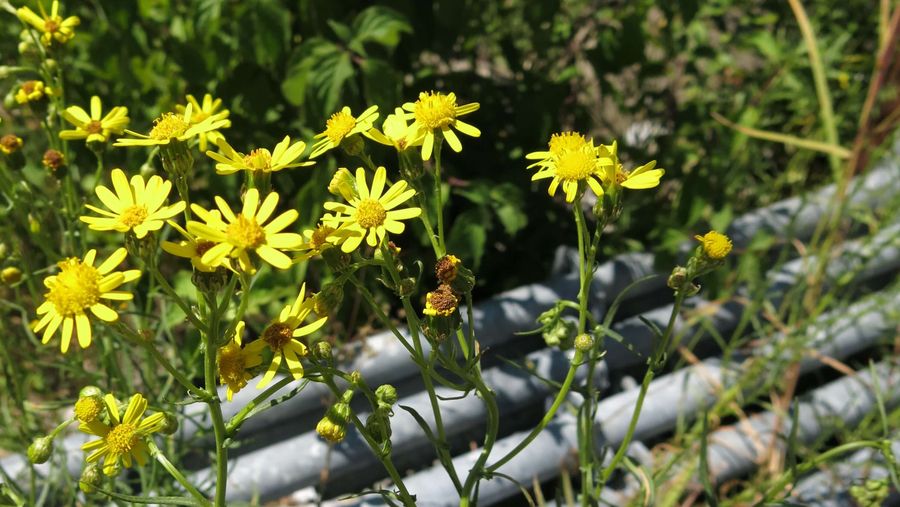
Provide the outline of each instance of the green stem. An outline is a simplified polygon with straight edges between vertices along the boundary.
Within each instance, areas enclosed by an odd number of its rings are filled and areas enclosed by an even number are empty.
[[[200,321],[186,302],[178,294],[156,267],[149,264],[147,267],[152,273],[157,282],[166,294],[176,303],[186,316],[186,317],[197,330],[203,333],[208,331],[207,326]]]
[[[651,356],[632,415],[627,432],[615,455],[608,466],[604,468],[598,487],[597,496],[601,493],[603,488],[618,464],[624,458],[637,426],[645,397],[654,376],[664,363],[677,318],[686,295],[679,290],[676,295],[669,321],[662,337],[656,349]]]
[[[550,408],[536,427],[512,450],[495,463],[487,467],[486,471],[490,473],[494,472],[512,459],[531,443],[546,427],[550,422],[561,405],[569,391],[573,382],[576,370],[583,360],[583,351],[576,350],[565,379]]]
[[[219,307],[214,296],[210,300],[210,320],[209,333],[204,335],[205,356],[204,361],[204,370],[205,388],[208,395],[208,403],[214,432],[216,451],[216,478],[215,507],[225,507],[225,499],[227,484],[227,448],[225,444],[227,433],[221,407],[221,402],[218,395],[216,377],[216,364],[218,348],[216,339],[222,315],[227,306]]]
[[[169,473],[177,481],[202,505],[209,507],[210,503],[207,498],[190,483],[177,467],[172,464],[166,457],[163,452],[159,449],[154,441],[148,439],[147,443],[149,448],[150,453]]]
[[[834,146],[839,146],[838,132],[834,116],[833,107],[828,87],[824,68],[812,27],[800,0],[788,0],[802,33],[807,50],[812,72],[827,142]],[[836,177],[841,166],[841,160],[831,153],[829,160],[832,170]]]
[[[441,170],[441,149],[443,142],[443,136],[436,136],[434,148],[435,165],[434,184],[434,190],[436,202],[437,234],[437,239],[439,250],[436,251],[436,257],[441,258],[446,252],[443,218],[443,204]]]
[[[244,421],[254,410],[258,406],[282,388],[295,380],[292,376],[287,376],[274,383],[261,393],[252,399],[247,405],[231,418],[226,426],[227,433],[231,435],[238,430]]]

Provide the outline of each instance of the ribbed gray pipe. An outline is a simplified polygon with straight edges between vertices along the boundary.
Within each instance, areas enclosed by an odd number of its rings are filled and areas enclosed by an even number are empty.
[[[573,299],[577,291],[577,277],[571,274],[559,277],[547,284],[532,284],[503,293],[477,306],[475,310],[475,325],[482,345],[499,345],[513,337],[513,333],[531,328],[537,315],[561,299]],[[830,204],[835,186],[829,185],[807,197],[787,199],[739,217],[728,230],[738,248],[746,246],[758,232],[782,233],[788,229],[801,239],[809,236],[818,220]],[[415,366],[409,361],[408,354],[390,333],[378,333],[348,353],[354,359],[341,366],[348,371],[359,369],[371,384],[401,383],[417,374]],[[652,257],[646,254],[627,254],[603,264],[596,270],[591,301],[592,311],[600,316],[614,296],[634,280],[652,272]],[[853,182],[850,192],[851,206],[879,207],[900,192],[900,179],[896,178],[897,161],[888,156],[875,168]],[[321,400],[329,395],[320,385],[309,385],[300,395],[248,421],[242,429],[241,437],[248,437],[257,432],[264,432],[278,422],[318,413],[322,410]],[[82,468],[81,435],[57,441],[57,449],[68,451],[67,467],[76,476]],[[187,441],[196,431],[198,426],[191,421],[206,425],[202,410],[188,405],[189,417],[184,418],[180,437]],[[251,388],[235,395],[235,402],[223,406],[226,418],[238,412],[255,394]],[[25,464],[22,456],[12,456],[0,460],[0,466],[15,478],[24,472]],[[630,292],[630,298],[637,298],[649,290],[661,288],[662,279],[658,279]],[[275,397],[288,393],[293,388],[289,386]],[[616,343],[610,342],[611,353],[616,353]],[[47,465],[38,467],[39,472],[46,473]],[[635,357],[629,353],[624,357]]]
[[[747,475],[755,469],[759,460],[777,448],[774,452],[781,452],[783,445],[792,431],[792,416],[784,413],[780,419],[780,430],[776,433],[778,417],[773,412],[764,412],[753,416],[733,426],[719,429],[710,434],[707,452],[711,480],[718,484]],[[811,392],[791,409],[798,411],[796,437],[799,442],[808,444],[821,437],[824,432],[834,428],[833,421],[840,421],[845,426],[853,427],[876,408],[876,398],[869,369],[857,371],[855,376],[841,378]],[[887,362],[877,363],[874,368],[887,410],[900,404],[900,371],[897,366]]]
[[[280,441],[276,445],[245,454],[237,458],[230,468],[228,496],[229,500],[247,500],[258,494],[263,501],[281,497],[299,488],[319,484],[324,469],[328,471],[329,481],[339,492],[361,488],[381,478],[384,474],[383,467],[356,431],[348,431],[347,439],[332,448],[308,428],[297,427],[298,436]],[[486,384],[497,387],[498,403],[501,412],[509,414],[524,407],[537,405],[551,394],[551,389],[540,378],[562,381],[569,367],[569,355],[558,350],[547,349],[527,355],[527,362],[534,371],[534,375],[509,364],[485,370],[484,375]],[[435,429],[429,398],[425,392],[420,392],[400,400],[391,419],[393,453],[397,467],[422,466],[435,458],[433,447],[414,418],[399,406],[410,406],[427,421],[434,433]],[[459,392],[439,387],[436,393],[442,398],[440,404],[449,440],[466,438],[474,432],[481,432],[486,418],[484,403],[474,395],[458,398]],[[202,485],[204,478],[212,479],[215,473],[207,469],[195,475],[193,480]],[[602,366],[595,378],[601,383],[605,377]],[[585,371],[581,369],[577,382],[583,382]],[[458,473],[465,475],[465,469],[461,468]],[[364,421],[366,413],[359,416]]]
[[[673,428],[679,418],[688,419],[715,403],[718,391],[733,386],[738,365],[722,366],[719,359],[708,359],[702,363],[661,377],[651,384],[635,435],[635,440],[650,438]],[[822,316],[808,338],[809,348],[819,348],[824,354],[839,360],[871,346],[892,332],[896,324],[892,318],[900,308],[900,294],[887,296],[879,294],[848,308]],[[550,426],[552,438],[540,444],[536,441],[500,471],[529,486],[532,477],[549,478],[559,473],[559,461],[577,448],[577,440],[559,440],[558,435],[567,435],[572,421],[566,419],[561,422],[554,421]],[[639,387],[602,400],[598,408],[597,441],[617,447],[624,439]],[[439,465],[405,478],[404,482],[409,489],[430,505],[454,505],[458,503],[457,493]],[[505,480],[481,481],[479,504],[484,505],[519,494],[519,488]],[[528,432],[522,432],[499,440],[492,455],[496,458],[503,455],[502,449],[513,448]],[[457,470],[466,470],[474,463],[479,451],[472,451],[454,459]],[[382,505],[377,498],[362,500],[358,505]],[[802,362],[805,371],[822,365],[818,362]]]
[[[793,489],[791,496],[792,501],[806,505],[815,505],[819,507],[842,507],[848,505],[854,505],[849,490],[851,486],[863,483],[867,480],[880,480],[890,477],[882,452],[869,448],[856,452],[846,459],[834,464],[823,464],[824,470],[805,477],[799,481]],[[900,457],[900,440],[893,440],[891,446],[894,456]]]

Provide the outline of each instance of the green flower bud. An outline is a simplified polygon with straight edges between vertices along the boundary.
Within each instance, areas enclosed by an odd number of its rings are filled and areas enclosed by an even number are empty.
[[[22,273],[20,269],[14,266],[9,266],[0,271],[0,281],[7,285],[13,285],[21,281],[22,277]]]
[[[98,386],[89,385],[82,388],[79,393],[79,398],[88,397],[101,397],[105,394]]]
[[[177,418],[173,414],[166,412],[165,415],[165,425],[160,429],[160,433],[164,435],[172,435],[178,430],[179,426],[179,422]]]
[[[227,285],[230,275],[230,271],[226,268],[221,266],[210,272],[206,272],[195,269],[192,274],[191,279],[192,283],[200,290],[208,294],[213,294],[217,293]]]
[[[593,348],[594,344],[594,339],[592,335],[584,333],[579,335],[575,338],[574,345],[575,349],[584,353],[589,352]]]
[[[365,142],[361,135],[352,135],[348,137],[344,137],[340,143],[341,149],[350,156],[357,156],[362,155],[365,151]]]
[[[389,384],[383,384],[376,389],[375,394],[379,402],[379,404],[383,403],[389,407],[393,406],[397,402],[398,398],[396,388]]]
[[[327,363],[329,363],[333,360],[332,345],[328,342],[324,340],[316,342],[312,348],[313,350],[313,355],[318,359]]]
[[[104,478],[101,468],[98,463],[89,463],[83,470],[79,482],[79,489],[86,494],[90,494],[95,493],[98,487],[102,485]]]
[[[339,168],[334,175],[328,186],[328,191],[333,195],[341,197],[347,202],[359,197],[355,178],[351,172],[345,168]]]
[[[53,451],[53,438],[49,436],[37,437],[28,448],[27,451],[27,456],[30,461],[35,464],[41,464],[48,461]]]
[[[333,443],[337,443],[343,440],[346,435],[346,427],[350,419],[351,410],[349,404],[342,401],[331,406],[324,417],[320,420],[316,427],[316,432],[323,438]]]
[[[668,287],[672,289],[677,291],[682,289],[687,281],[687,269],[681,266],[676,266],[673,270],[668,279],[667,282]]]

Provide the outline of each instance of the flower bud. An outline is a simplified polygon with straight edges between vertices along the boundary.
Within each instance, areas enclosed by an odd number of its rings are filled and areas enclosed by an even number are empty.
[[[365,141],[361,135],[350,135],[352,136],[345,137],[341,140],[340,145],[341,149],[347,154],[351,156],[357,156],[362,155],[365,151]]]
[[[328,186],[328,191],[333,195],[342,197],[344,200],[349,202],[355,198],[359,198],[359,194],[357,188],[356,181],[352,173],[347,168],[339,168],[334,175]]]
[[[398,295],[402,297],[407,297],[411,295],[415,292],[416,286],[416,282],[415,278],[410,277],[406,277],[401,279],[398,287],[397,288]]]
[[[103,483],[104,478],[99,463],[89,463],[83,470],[79,482],[79,488],[83,493],[88,494],[95,493],[98,487]]]
[[[473,272],[462,264],[457,265],[457,273],[450,285],[455,293],[459,294],[467,294],[475,287],[475,277]]]
[[[350,419],[351,410],[349,404],[342,401],[331,406],[324,417],[320,420],[316,427],[316,432],[323,438],[333,443],[337,443],[343,440],[346,435],[346,427]]]
[[[79,398],[88,397],[98,397],[102,398],[104,394],[102,390],[98,387],[93,385],[89,385],[82,388],[79,393]]]
[[[213,294],[217,293],[227,285],[230,275],[229,269],[219,265],[214,271],[208,272],[194,269],[191,278],[192,283],[199,289],[204,292],[209,294]]]
[[[593,348],[594,344],[594,339],[592,335],[584,333],[577,336],[574,341],[574,346],[576,350],[584,353],[589,352]]]
[[[343,301],[344,296],[343,287],[343,283],[334,282],[330,282],[323,287],[321,291],[316,294],[314,298],[314,310],[317,315],[321,317],[329,315],[336,312],[340,307]]]
[[[702,251],[703,255],[712,260],[722,260],[729,254],[732,249],[732,241],[725,235],[715,231],[711,231],[702,236],[698,235],[694,238],[701,242]]]
[[[0,281],[7,285],[13,285],[21,281],[22,277],[22,273],[20,269],[14,266],[10,266],[5,268],[0,271]]]
[[[49,436],[37,437],[28,448],[27,451],[27,456],[30,462],[36,464],[41,464],[48,461],[53,451],[53,438]]]
[[[36,234],[40,233],[42,228],[41,223],[36,217],[29,213],[28,218],[29,229],[32,234]]]
[[[66,163],[64,154],[54,149],[47,149],[42,158],[42,164],[48,169],[54,172],[64,167]]]
[[[684,286],[687,281],[687,269],[681,266],[676,266],[673,270],[669,277],[667,281],[667,286],[672,289],[676,291],[681,290]]]
[[[76,419],[83,423],[90,423],[95,421],[102,416],[106,407],[101,395],[80,396],[75,404],[74,411]]]
[[[167,412],[165,412],[165,422],[164,426],[160,429],[160,433],[164,435],[172,435],[178,430],[179,426],[179,422],[175,415]]]
[[[349,381],[355,386],[361,385],[363,378],[361,373],[359,370],[355,370],[351,372]],[[348,395],[345,393],[345,398]]]
[[[325,362],[330,362],[333,360],[332,345],[328,341],[322,340],[315,343],[312,348],[313,354],[315,358]]]
[[[398,398],[396,388],[389,384],[383,384],[376,389],[375,393],[377,400],[378,398],[379,405],[383,403],[389,407],[393,406],[397,402]]]
[[[372,438],[381,444],[389,443],[392,431],[388,419],[382,415],[377,413],[371,413],[366,420],[366,429]]]
[[[5,155],[10,155],[20,150],[23,145],[23,139],[13,134],[7,134],[0,137],[0,151]]]

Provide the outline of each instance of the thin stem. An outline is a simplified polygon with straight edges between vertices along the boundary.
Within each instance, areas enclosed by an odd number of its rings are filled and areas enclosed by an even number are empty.
[[[207,402],[210,412],[214,432],[216,452],[216,482],[215,507],[224,507],[227,484],[227,448],[225,444],[227,433],[221,407],[221,403],[218,395],[216,377],[216,364],[218,348],[216,338],[218,334],[220,321],[226,305],[219,307],[214,296],[208,300],[210,307],[210,320],[209,333],[204,335],[205,356],[204,361],[204,372],[205,388],[209,396]]]
[[[683,292],[677,291],[669,321],[662,337],[656,349],[651,356],[632,415],[627,432],[616,453],[608,466],[604,468],[598,487],[598,495],[619,463],[623,459],[636,430],[645,396],[656,373],[662,366],[664,362],[680,309],[685,297]]]
[[[812,27],[800,0],[788,0],[802,33],[807,50],[811,67],[827,142],[835,147],[840,145],[834,116],[833,107],[826,79],[824,68]],[[829,159],[832,170],[836,176],[840,168],[840,158],[830,154]]]
[[[156,267],[148,264],[149,269],[152,273],[157,282],[163,290],[179,307],[185,314],[188,319],[195,328],[202,333],[208,332],[207,327],[200,321],[186,302],[178,294]]]
[[[561,388],[548,411],[537,426],[512,450],[495,463],[487,467],[486,471],[490,473],[494,472],[512,459],[531,443],[546,427],[550,422],[561,405],[569,391],[573,382],[576,370],[583,360],[583,351],[576,350],[565,379]]]
[[[149,448],[150,453],[168,472],[178,482],[202,505],[209,507],[210,503],[206,496],[196,489],[186,478],[177,467],[172,464],[158,447],[154,441],[148,439],[147,443]]]
[[[436,202],[437,226],[437,238],[439,249],[436,253],[437,258],[442,257],[446,252],[443,218],[443,200],[442,191],[441,168],[441,149],[443,142],[443,136],[436,136],[434,148],[435,165],[434,184],[434,190]]]
[[[143,345],[153,358],[187,390],[192,395],[199,400],[206,401],[208,396],[207,392],[197,387],[178,369],[150,342],[126,325],[120,323],[114,328],[121,336],[134,342]]]
[[[226,430],[229,435],[233,434],[256,407],[262,403],[282,388],[286,386],[295,379],[291,376],[287,376],[272,385],[251,400],[247,405],[231,418],[226,426]]]

